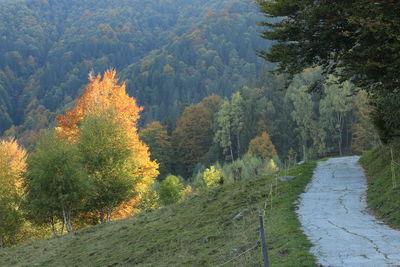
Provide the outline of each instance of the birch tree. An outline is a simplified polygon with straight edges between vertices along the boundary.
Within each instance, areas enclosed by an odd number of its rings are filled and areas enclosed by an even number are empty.
[[[351,83],[346,81],[342,84],[338,84],[338,78],[331,75],[325,83],[324,86],[324,91],[326,95],[320,102],[320,117],[322,124],[327,132],[331,134],[331,138],[337,143],[338,150],[340,155],[344,154],[343,153],[342,149],[343,141],[343,131],[345,130],[345,126],[348,113],[352,110],[353,107],[351,93],[354,87]]]
[[[34,151],[28,159],[28,168],[26,184],[28,206],[33,216],[45,216],[48,218],[37,218],[37,221],[44,221],[53,222],[55,217],[61,219],[66,228],[67,232],[71,232],[73,228],[72,222],[74,217],[82,207],[82,200],[86,198],[90,188],[86,178],[86,174],[82,166],[76,146],[68,143],[56,137],[55,132],[48,132],[39,141]],[[42,209],[48,211],[43,213]]]

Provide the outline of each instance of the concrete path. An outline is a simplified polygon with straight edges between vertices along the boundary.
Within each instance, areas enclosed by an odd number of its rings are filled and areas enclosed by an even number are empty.
[[[299,208],[297,212],[305,234],[314,245],[310,250],[316,256],[318,263],[324,266],[400,266],[400,231],[395,231],[376,219],[368,213],[365,198],[367,185],[363,169],[358,163],[358,157],[348,157],[344,158],[335,158],[318,164],[311,183],[307,187],[306,192],[301,195]]]

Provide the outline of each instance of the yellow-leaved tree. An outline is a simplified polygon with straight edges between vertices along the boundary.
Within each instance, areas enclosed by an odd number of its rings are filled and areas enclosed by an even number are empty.
[[[115,70],[107,70],[102,78],[101,75],[96,76],[90,75],[88,84],[81,97],[77,99],[76,106],[72,109],[67,111],[65,115],[61,115],[57,117],[57,124],[56,131],[59,137],[67,140],[72,143],[78,140],[80,133],[80,123],[89,115],[94,115],[111,111],[115,116],[118,121],[126,130],[129,146],[132,151],[132,161],[134,165],[134,176],[136,180],[134,190],[138,193],[147,190],[147,187],[154,183],[154,181],[158,174],[158,164],[150,159],[150,154],[147,146],[139,138],[137,126],[137,122],[140,117],[139,113],[143,108],[138,106],[135,98],[129,96],[126,92],[126,86],[124,82],[119,85]],[[113,218],[123,218],[131,215],[139,200],[137,196],[132,199],[121,204],[112,215]]]
[[[14,243],[18,239],[17,234],[22,225],[22,215],[19,209],[22,195],[22,182],[23,176],[26,171],[26,152],[23,148],[19,146],[15,140],[11,139],[12,140],[1,140],[0,143],[0,248],[4,245],[9,245]]]

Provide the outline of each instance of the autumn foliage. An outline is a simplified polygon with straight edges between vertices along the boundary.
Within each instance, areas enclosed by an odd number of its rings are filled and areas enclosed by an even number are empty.
[[[213,118],[221,103],[221,99],[217,96],[209,96],[200,103],[186,107],[182,114],[172,135],[172,142],[176,152],[176,160],[183,170],[177,170],[181,175],[188,176],[191,174],[196,163],[200,162],[212,145],[213,141]]]
[[[26,152],[23,148],[19,146],[15,140],[11,139],[12,140],[6,140],[0,141],[0,249],[4,245],[12,244],[17,238],[17,233],[22,224],[21,223],[21,215],[18,209],[22,194],[22,178],[26,170]]]
[[[87,115],[110,111],[114,113],[118,122],[124,126],[129,140],[129,146],[133,151],[133,156],[132,161],[136,167],[134,176],[141,178],[134,191],[140,192],[144,190],[153,183],[158,173],[158,164],[154,161],[150,161],[150,154],[148,148],[139,138],[137,130],[137,123],[140,116],[139,113],[143,108],[138,106],[135,99],[127,94],[125,83],[118,84],[118,79],[114,70],[107,70],[102,78],[100,74],[94,78],[93,74],[89,76],[89,83],[81,97],[77,99],[76,106],[72,109],[67,111],[65,115],[58,116],[56,130],[59,137],[64,138],[73,143],[78,140],[80,132],[79,125]],[[117,214],[114,214],[114,218],[120,218],[132,215],[133,207],[139,200],[135,198],[123,204],[118,210]]]
[[[18,144],[13,138],[9,140],[4,140],[0,141],[0,171],[4,176],[13,177],[12,184],[16,186],[20,190],[22,186],[22,177],[26,170],[26,160],[27,154],[25,150],[20,146]]]
[[[276,156],[277,156],[277,151],[276,153],[275,147],[271,141],[269,136],[267,132],[263,132],[260,136],[258,136],[251,140],[249,145],[248,152],[252,155],[263,159],[272,158]]]

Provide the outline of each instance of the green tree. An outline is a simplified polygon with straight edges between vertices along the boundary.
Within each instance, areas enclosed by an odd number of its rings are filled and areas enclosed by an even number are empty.
[[[179,178],[173,175],[168,175],[165,180],[164,180],[160,183],[159,194],[160,200],[162,204],[167,205],[173,204],[179,202],[183,197],[183,193],[184,185],[181,183]]]
[[[173,149],[171,141],[171,137],[168,135],[167,130],[160,122],[154,120],[154,122],[147,124],[145,128],[140,131],[140,139],[149,146],[149,150],[151,154],[151,160],[156,160],[159,164],[159,169],[160,175],[159,177],[163,178],[172,171],[172,167]]]
[[[22,197],[22,180],[26,170],[26,151],[18,145],[16,141],[11,139],[12,140],[1,140],[0,143],[0,248],[6,245],[10,245],[17,241],[17,237],[22,225],[22,216],[20,208]]]
[[[338,84],[338,79],[333,76],[329,76],[329,78],[324,84],[324,91],[326,96],[320,101],[320,119],[325,129],[329,134],[330,138],[337,144],[338,150],[340,155],[342,155],[343,140],[344,132],[347,129],[346,124],[346,120],[349,119],[349,112],[352,110],[353,106],[351,95],[351,91],[353,90],[353,86],[350,82],[346,82],[342,84]]]
[[[400,85],[398,77],[400,48],[398,44],[400,21],[400,4],[396,1],[377,0],[333,1],[306,1],[276,0],[271,1],[261,0],[259,4],[261,10],[267,17],[278,18],[272,22],[265,22],[261,24],[269,28],[262,33],[263,38],[278,41],[267,51],[263,51],[259,54],[269,61],[279,63],[277,70],[282,73],[296,74],[301,72],[308,67],[322,66],[327,73],[340,75],[343,79],[352,81],[358,88],[362,88],[367,91],[374,106],[374,123],[379,130],[381,139],[385,142],[400,134],[400,96],[398,92]]]
[[[303,85],[298,88],[292,85],[288,88],[286,96],[293,106],[293,109],[291,113],[291,117],[296,124],[296,128],[294,130],[298,133],[300,141],[301,150],[303,151],[303,160],[306,161],[307,159],[307,155],[306,151],[313,139],[313,134],[318,126],[316,120],[316,115],[314,109],[314,103],[310,94],[307,93],[307,87]],[[324,129],[320,129],[321,133]]]
[[[234,161],[232,138],[233,133],[232,132],[231,107],[229,101],[225,100],[222,104],[220,109],[216,116],[217,128],[214,139],[214,142],[218,143],[222,148],[225,156],[230,158],[231,161]]]
[[[370,118],[371,114],[372,107],[368,103],[368,99],[366,91],[359,91],[353,98],[354,105],[355,111],[355,121],[352,125],[352,131],[353,135],[352,144],[352,149],[357,152],[362,153],[366,152],[379,145],[379,137],[371,122]]]
[[[140,197],[140,201],[136,208],[139,212],[155,210],[159,208],[159,200],[160,198],[158,193],[151,187],[147,187],[145,190],[139,193]]]
[[[111,219],[111,215],[115,208],[125,201],[132,198],[136,194],[135,189],[136,182],[141,178],[134,175],[137,168],[132,159],[132,151],[126,129],[119,121],[113,112],[101,112],[99,113],[86,116],[81,125],[81,130],[77,144],[84,165],[88,175],[88,179],[93,186],[94,191],[89,198],[87,205],[87,209],[99,216],[100,223]]]
[[[241,139],[241,135],[244,127],[245,121],[244,106],[244,102],[240,92],[236,92],[236,93],[232,95],[231,102],[231,115],[230,113],[232,124],[232,133],[235,137],[236,141],[236,147],[237,157],[238,159],[241,155],[241,144],[240,146]]]
[[[28,169],[26,183],[27,198],[29,211],[33,216],[48,216],[45,218],[37,218],[37,220],[42,222],[46,221],[54,223],[54,217],[58,216],[63,222],[68,233],[73,230],[72,223],[73,216],[77,214],[81,209],[83,204],[83,200],[87,197],[90,187],[87,181],[86,173],[81,165],[81,161],[77,147],[59,139],[54,132],[47,132],[40,140],[36,146],[34,151],[28,159]]]

